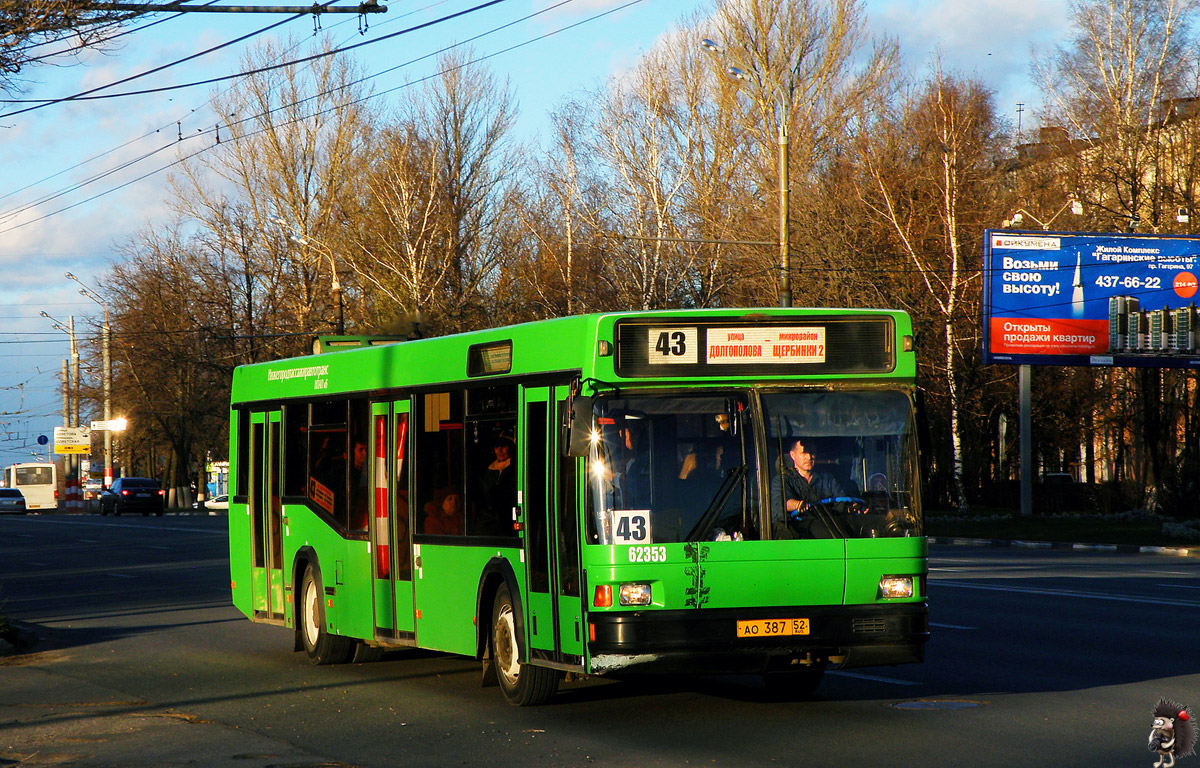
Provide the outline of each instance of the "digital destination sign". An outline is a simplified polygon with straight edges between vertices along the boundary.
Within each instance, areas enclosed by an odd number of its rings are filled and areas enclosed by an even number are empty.
[[[983,275],[984,361],[988,363],[1162,367],[1200,367],[1200,317],[1195,303],[1200,272],[1200,238],[1107,233],[989,231],[985,232]]]

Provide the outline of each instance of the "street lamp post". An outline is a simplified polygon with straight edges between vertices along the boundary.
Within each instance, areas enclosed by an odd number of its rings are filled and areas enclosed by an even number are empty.
[[[79,426],[81,390],[80,362],[74,324],[74,317],[70,316],[66,325],[43,310],[39,315],[52,321],[52,327],[68,335],[70,340],[71,367],[64,359],[62,370],[64,392],[63,397],[63,427]],[[74,510],[81,497],[79,473],[80,465],[78,456],[72,454],[64,457],[64,464],[66,468],[65,505],[68,510]],[[74,389],[72,392],[72,373],[74,381]]]
[[[106,422],[111,420],[111,395],[112,375],[110,346],[111,342],[111,332],[109,320],[109,308],[106,302],[97,296],[72,273],[67,272],[66,277],[80,285],[79,293],[101,306],[104,310],[104,324],[102,328],[103,390],[103,417]],[[111,486],[113,479],[112,446],[112,431],[105,429],[104,434],[104,487]]]
[[[772,115],[781,105],[783,114],[777,118],[778,176],[778,237],[779,259],[779,284],[778,293],[779,307],[792,307],[792,295],[790,273],[790,238],[789,234],[790,200],[790,172],[789,159],[788,112],[790,98],[781,104],[777,102],[772,105]],[[725,71],[730,77],[743,82],[750,82],[750,78],[737,66],[727,65]],[[706,51],[716,55],[723,55],[723,48],[711,39],[705,38],[700,43]],[[773,96],[778,100],[778,83],[772,82]]]
[[[337,330],[338,335],[345,335],[344,316],[344,305],[340,283],[338,279],[335,262],[332,254],[328,248],[297,233],[288,222],[281,218],[277,218],[273,220],[282,227],[293,231],[286,234],[288,240],[316,251],[329,260],[331,274],[331,292],[338,311]]]

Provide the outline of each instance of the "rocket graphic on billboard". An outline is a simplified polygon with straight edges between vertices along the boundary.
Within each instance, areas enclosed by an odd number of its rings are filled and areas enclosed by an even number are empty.
[[[1107,233],[989,231],[985,232],[983,276],[984,361],[989,363],[1178,367],[1200,366],[1200,315],[1194,302],[1200,271],[1200,238]]]

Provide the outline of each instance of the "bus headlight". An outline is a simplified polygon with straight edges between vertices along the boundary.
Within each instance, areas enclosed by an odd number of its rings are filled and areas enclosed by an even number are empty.
[[[889,575],[885,575],[881,577],[879,584],[879,593],[881,598],[909,598],[913,596],[914,592],[914,581],[912,576]]]
[[[619,598],[620,605],[625,606],[651,605],[651,588],[650,584],[644,583],[627,583],[620,585]]]

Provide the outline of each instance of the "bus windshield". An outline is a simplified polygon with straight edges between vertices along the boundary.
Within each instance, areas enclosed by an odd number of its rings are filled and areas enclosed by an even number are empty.
[[[881,390],[845,392],[790,390],[762,393],[756,402],[749,391],[662,396],[598,397],[595,402],[596,439],[589,460],[589,541],[599,544],[631,544],[762,539],[869,538],[922,535],[918,496],[916,450],[911,401],[904,392]],[[760,456],[759,445],[766,445],[766,456]]]
[[[752,431],[745,428],[748,401],[745,394],[701,394],[692,395],[597,398],[595,413],[599,441],[593,446],[589,469],[592,542],[632,544],[758,538],[759,523],[756,477],[758,463]]]
[[[903,391],[872,390],[868,391],[792,391],[763,394],[761,399],[770,473],[770,515],[773,538],[868,538],[923,535],[919,501],[917,450],[911,401]]]

